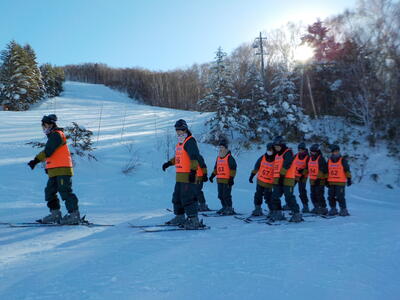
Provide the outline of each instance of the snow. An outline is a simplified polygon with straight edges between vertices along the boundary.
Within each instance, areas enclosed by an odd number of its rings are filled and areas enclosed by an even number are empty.
[[[367,172],[381,174],[382,181],[374,182],[366,175],[363,181],[347,189],[347,201],[351,217],[330,219],[307,218],[305,223],[276,226],[244,223],[231,217],[203,219],[212,229],[207,231],[155,233],[144,233],[128,227],[128,222],[138,224],[153,224],[162,222],[173,216],[164,208],[170,208],[175,175],[172,167],[163,173],[161,166],[171,148],[167,138],[174,134],[173,125],[177,119],[185,118],[198,140],[205,131],[203,124],[208,114],[151,107],[136,103],[122,94],[100,85],[66,82],[63,96],[45,100],[29,111],[23,112],[0,111],[0,222],[28,222],[47,214],[42,192],[48,179],[39,165],[33,172],[26,164],[39,151],[25,144],[30,141],[45,141],[39,122],[44,114],[56,113],[61,127],[69,126],[73,121],[94,132],[95,152],[98,162],[78,159],[73,180],[74,190],[80,200],[80,209],[92,222],[117,224],[111,228],[66,227],[58,228],[10,228],[0,224],[0,299],[268,299],[399,299],[400,253],[400,213],[399,188],[387,189],[384,183],[394,181],[393,162],[385,156],[384,150],[371,153]],[[242,150],[237,158],[238,174],[233,191],[234,208],[239,212],[250,213],[253,207],[254,186],[246,181],[257,159],[263,150]],[[206,183],[204,191],[210,208],[220,208],[216,184]],[[199,147],[211,170],[217,153],[215,147],[200,143]],[[133,152],[139,157],[140,165],[131,176],[124,176],[121,171],[131,158]]]

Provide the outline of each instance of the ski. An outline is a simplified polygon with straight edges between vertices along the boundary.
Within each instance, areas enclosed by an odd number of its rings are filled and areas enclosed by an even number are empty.
[[[134,228],[143,228],[160,227],[172,227],[177,226],[179,225],[167,224],[161,224],[145,225],[137,225],[129,223],[129,227]]]
[[[243,217],[236,215],[234,215],[234,219],[235,218],[239,220],[241,220],[247,223],[253,223],[254,221],[259,222],[257,221],[265,220],[266,218],[266,216],[262,215],[264,216],[255,216],[251,215],[247,217]]]
[[[87,222],[89,223],[69,224],[58,224],[54,223],[50,224],[40,223],[32,223],[28,224],[20,223],[11,223],[7,225],[12,228],[24,228],[49,227],[72,227],[76,226],[95,227],[111,227],[115,225],[111,224],[99,224],[93,223]]]
[[[184,227],[164,228],[157,227],[151,228],[142,228],[142,232],[148,233],[153,232],[153,233],[156,232],[175,231],[191,231],[193,232],[199,230],[207,230],[212,228],[208,226],[204,226],[194,230],[189,230],[184,228]]]
[[[209,213],[211,214],[203,213],[199,214],[205,217],[221,217],[232,216],[236,216],[245,215],[241,213],[235,213],[231,215],[227,215],[215,213]]]
[[[218,211],[213,209],[209,209],[207,210],[198,210],[199,213],[204,212],[214,212]],[[173,213],[174,211],[172,209],[166,208],[166,210]]]

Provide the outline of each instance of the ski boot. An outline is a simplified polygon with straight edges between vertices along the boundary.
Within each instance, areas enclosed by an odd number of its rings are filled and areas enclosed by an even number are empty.
[[[193,216],[191,216],[187,218],[183,226],[187,230],[196,230],[200,228],[201,226],[201,224],[199,220],[197,215]]]
[[[328,213],[328,209],[325,207],[319,207],[318,209],[317,207],[317,210],[316,214],[323,215],[327,215]]]
[[[270,219],[272,222],[286,220],[286,218],[282,211],[283,210],[275,210],[277,211],[272,211],[271,214],[272,214],[270,218]]]
[[[181,215],[177,215],[173,218],[170,220],[166,222],[164,223],[168,225],[173,225],[178,226],[183,225],[185,222],[185,217],[182,213]]]
[[[310,213],[310,211],[308,205],[309,204],[304,204],[302,209],[302,213]]]
[[[234,215],[235,213],[234,209],[231,207],[227,206],[222,213],[222,215]]]
[[[333,216],[338,215],[338,211],[337,211],[336,207],[334,207],[330,209],[328,213],[329,216]]]
[[[203,212],[210,211],[210,210],[207,204],[205,203],[199,203],[199,206],[198,211]]]
[[[216,212],[216,213],[222,215],[225,209],[225,207],[223,207]]]
[[[39,220],[37,220],[41,223],[46,224],[51,224],[60,223],[61,217],[62,219],[61,211],[59,210],[50,210],[50,214]]]
[[[262,211],[261,205],[256,205],[255,208],[252,213],[252,216],[262,216],[264,215]]]
[[[60,220],[60,224],[63,225],[77,225],[79,224],[81,220],[80,218],[80,214],[78,210],[70,213],[68,213]]]
[[[282,208],[282,210],[287,211],[291,210],[292,209],[288,206],[290,205],[285,204]]]
[[[294,212],[292,216],[289,221],[289,222],[293,222],[298,223],[304,221],[304,219],[302,217],[301,213],[297,212],[295,214]]]
[[[339,214],[339,216],[350,216],[350,215],[347,209],[345,208],[341,208]]]

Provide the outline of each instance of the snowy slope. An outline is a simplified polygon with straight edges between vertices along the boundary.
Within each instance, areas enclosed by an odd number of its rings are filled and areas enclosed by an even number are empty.
[[[173,125],[178,118],[186,119],[197,137],[204,131],[202,124],[204,116],[194,112],[179,111],[136,104],[125,96],[100,85],[67,82],[63,96],[47,100],[28,112],[16,112],[0,111],[0,222],[16,222],[31,221],[46,214],[47,210],[43,198],[43,191],[47,178],[41,167],[32,171],[25,165],[38,151],[24,144],[30,141],[45,141],[40,125],[41,115],[55,112],[60,119],[59,126],[68,126],[73,120],[95,132],[97,162],[80,160],[75,170],[74,189],[80,200],[80,211],[94,222],[117,224],[112,228],[10,228],[0,225],[0,299],[161,299],[400,299],[400,207],[398,189],[391,190],[368,181],[349,187],[347,200],[351,217],[326,220],[309,217],[305,223],[277,226],[244,223],[231,217],[204,219],[212,230],[195,232],[141,233],[127,226],[128,222],[137,224],[158,223],[167,220],[172,215],[164,209],[170,207],[174,180],[174,168],[162,173],[161,164],[166,160],[169,135],[175,144]],[[233,193],[234,206],[238,212],[251,213],[255,185],[248,184],[247,179],[255,161],[264,150],[240,152],[238,159],[238,174]],[[132,155],[137,156],[141,164],[131,176],[122,175],[121,170]],[[219,208],[215,184],[206,183],[205,194],[210,207]],[[214,147],[200,143],[200,149],[211,169],[217,152]]]

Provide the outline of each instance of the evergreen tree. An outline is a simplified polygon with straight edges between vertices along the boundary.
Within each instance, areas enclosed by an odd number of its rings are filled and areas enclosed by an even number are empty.
[[[24,51],[26,64],[28,68],[27,70],[28,76],[28,80],[29,84],[27,94],[27,100],[30,104],[34,103],[44,97],[45,91],[45,87],[43,83],[41,74],[40,70],[36,61],[36,55],[34,51],[28,43],[23,49]]]
[[[220,47],[216,53],[215,61],[213,63],[210,70],[210,74],[207,87],[211,91],[202,99],[198,103],[201,111],[211,111],[215,112],[206,122],[206,124],[209,128],[209,132],[206,138],[207,141],[213,143],[217,142],[221,136],[233,136],[233,129],[236,129],[243,124],[237,121],[240,117],[237,97],[235,95],[232,84],[230,71],[226,59],[226,54]]]

